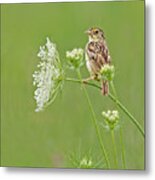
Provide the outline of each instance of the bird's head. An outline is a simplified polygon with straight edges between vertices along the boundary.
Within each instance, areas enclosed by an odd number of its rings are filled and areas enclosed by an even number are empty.
[[[104,40],[104,32],[99,28],[91,28],[87,30],[86,33],[87,35],[88,33],[89,41],[95,41],[96,42]]]

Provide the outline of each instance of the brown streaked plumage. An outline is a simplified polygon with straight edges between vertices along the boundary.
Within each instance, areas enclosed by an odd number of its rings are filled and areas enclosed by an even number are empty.
[[[101,69],[105,64],[109,64],[111,63],[111,59],[109,53],[109,52],[104,35],[103,31],[99,28],[90,28],[86,33],[88,34],[89,40],[86,46],[85,55],[86,53],[86,64],[89,71],[91,75],[91,79],[97,79],[99,73]],[[107,95],[109,91],[109,86],[107,81],[102,81],[102,93],[103,95]]]

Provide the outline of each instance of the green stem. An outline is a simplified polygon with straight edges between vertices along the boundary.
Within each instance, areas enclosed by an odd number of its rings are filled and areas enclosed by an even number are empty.
[[[117,99],[118,99],[117,95],[113,81],[110,81],[110,83],[113,93],[116,98]]]
[[[90,110],[92,114],[92,118],[93,122],[96,132],[97,138],[99,142],[101,149],[103,153],[104,158],[108,169],[109,168],[110,168],[109,160],[104,146],[101,135],[97,122],[97,120],[93,107],[88,94],[86,89],[83,85],[82,87],[83,89],[88,103]],[[82,81],[80,70],[77,70],[77,73],[80,80],[81,83]]]
[[[120,109],[122,109],[123,112],[127,115],[137,128],[143,137],[145,137],[144,131],[143,130],[139,123],[136,119],[127,109],[122,103],[121,105],[121,102],[116,99],[113,95],[109,93],[109,98],[113,101],[118,105]]]
[[[143,130],[139,123],[136,119],[127,109],[123,104],[119,101],[110,93],[109,92],[108,96],[112,101],[116,103],[121,110],[129,117],[132,122],[137,128],[143,137],[145,137],[144,131]],[[69,78],[65,78],[64,80],[73,82],[78,83],[83,83],[81,80]],[[101,87],[95,84],[89,82],[85,83],[90,86],[94,87],[101,90]]]
[[[120,138],[121,150],[122,154],[121,152],[122,156],[122,159],[123,166],[124,170],[126,167],[125,154],[124,142],[123,137],[123,133],[122,126],[120,126],[120,132],[119,130],[120,134]],[[113,92],[117,100],[118,100],[118,98],[115,88],[113,81],[111,81],[110,84]]]
[[[115,167],[118,168],[117,155],[116,145],[115,140],[114,130],[111,130],[111,136],[113,145],[114,153],[114,159]]]
[[[122,127],[120,127],[120,142],[122,150],[122,156],[123,168],[126,169],[126,165],[125,156],[125,150],[123,136],[123,134],[122,130],[123,132]]]

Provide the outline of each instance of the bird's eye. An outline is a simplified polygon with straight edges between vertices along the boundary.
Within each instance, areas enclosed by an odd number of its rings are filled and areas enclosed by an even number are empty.
[[[95,30],[95,34],[98,34],[99,31],[97,30]]]

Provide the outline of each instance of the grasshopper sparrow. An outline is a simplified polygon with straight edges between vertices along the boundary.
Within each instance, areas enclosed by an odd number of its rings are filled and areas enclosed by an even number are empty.
[[[106,64],[110,64],[111,62],[111,60],[105,38],[104,33],[100,28],[91,28],[86,31],[87,35],[88,33],[89,40],[86,46],[85,52],[86,60],[86,64],[87,68],[90,73],[90,78],[86,79],[88,80],[93,79],[98,80],[99,78],[100,71],[102,67]],[[109,89],[109,85],[107,80],[102,80],[102,94],[104,95],[108,95]]]

